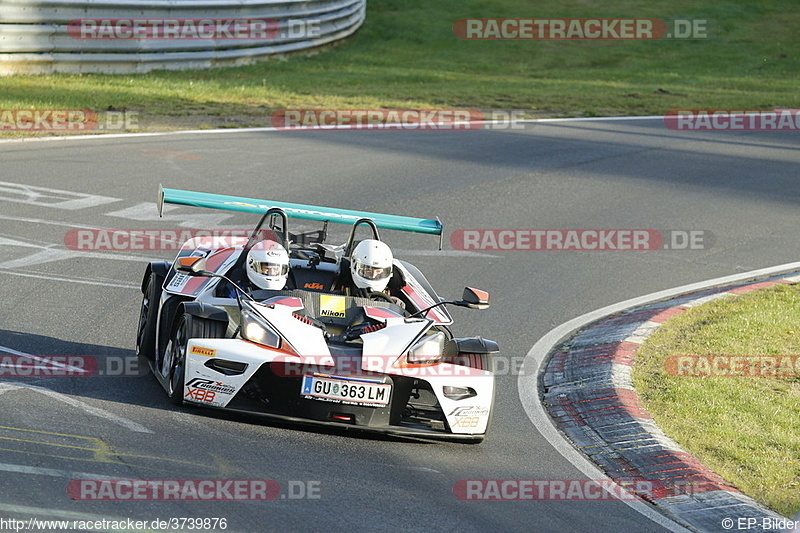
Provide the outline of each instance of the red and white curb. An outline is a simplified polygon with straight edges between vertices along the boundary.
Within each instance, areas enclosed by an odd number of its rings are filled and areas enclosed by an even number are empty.
[[[615,482],[651,487],[641,497],[657,506],[661,512],[676,522],[695,531],[719,531],[724,529],[725,520],[754,519],[752,523],[777,523],[785,519],[737,490],[663,433],[640,403],[631,381],[632,362],[640,345],[666,321],[692,307],[720,298],[733,296],[783,283],[800,282],[799,272],[794,272],[765,280],[702,290],[611,315],[593,323],[553,349],[541,375],[541,394],[542,403],[558,429],[570,439],[574,445]],[[775,529],[756,528],[760,531],[780,531]]]

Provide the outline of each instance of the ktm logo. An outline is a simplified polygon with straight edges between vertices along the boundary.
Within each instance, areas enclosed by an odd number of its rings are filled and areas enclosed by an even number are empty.
[[[323,284],[317,283],[306,283],[304,286],[305,289],[323,290],[324,288]]]

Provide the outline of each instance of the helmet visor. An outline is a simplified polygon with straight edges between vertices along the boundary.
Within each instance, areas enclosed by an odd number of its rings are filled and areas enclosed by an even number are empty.
[[[361,277],[368,280],[382,280],[388,278],[392,272],[392,267],[373,267],[359,262],[356,266],[356,273]]]
[[[270,262],[257,262],[253,262],[253,267],[257,273],[270,277],[283,276],[288,274],[288,265],[284,263],[285,264]]]

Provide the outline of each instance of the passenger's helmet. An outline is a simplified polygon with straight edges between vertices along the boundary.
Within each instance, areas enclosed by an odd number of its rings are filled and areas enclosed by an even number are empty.
[[[354,283],[358,288],[378,292],[385,290],[392,273],[393,256],[389,247],[381,241],[368,239],[360,242],[353,251],[351,258],[351,273]]]
[[[249,250],[246,263],[247,275],[251,283],[262,289],[275,290],[283,289],[287,280],[289,268],[289,257],[285,248],[277,242],[270,240],[261,240]]]

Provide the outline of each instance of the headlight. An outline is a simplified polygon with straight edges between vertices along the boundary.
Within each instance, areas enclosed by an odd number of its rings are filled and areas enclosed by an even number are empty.
[[[243,309],[241,315],[241,336],[245,339],[269,347],[279,349],[281,344],[281,338],[275,331],[252,312]]]
[[[409,349],[407,359],[408,363],[416,364],[435,363],[441,361],[445,340],[445,335],[441,332],[436,333],[425,337]]]

